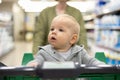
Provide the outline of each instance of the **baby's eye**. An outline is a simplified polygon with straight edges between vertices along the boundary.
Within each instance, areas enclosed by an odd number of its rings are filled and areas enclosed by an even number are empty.
[[[59,31],[63,32],[64,30],[63,29],[59,29]]]
[[[51,28],[50,31],[53,31],[54,29],[55,28]]]

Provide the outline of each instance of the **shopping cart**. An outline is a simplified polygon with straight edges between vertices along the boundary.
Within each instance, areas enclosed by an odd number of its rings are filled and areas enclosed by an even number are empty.
[[[120,66],[119,65],[103,66],[100,67],[96,66],[90,67],[92,66],[78,66],[77,64],[76,68],[68,69],[44,69],[40,67],[36,68],[32,67],[26,67],[23,65],[26,65],[29,61],[33,59],[33,57],[32,53],[25,53],[23,57],[22,64],[23,66],[21,67],[12,67],[0,68],[0,76],[5,75],[4,80],[40,80],[42,78],[54,78],[52,77],[60,78],[60,77],[65,79],[66,80],[72,80],[76,78],[88,78],[90,80],[120,80],[120,76],[119,78],[120,72],[120,68],[119,70]],[[100,55],[102,54],[103,56],[105,58],[103,53],[99,54],[101,53],[97,53],[97,56],[98,60],[99,58],[98,54],[99,55]],[[100,57],[101,59],[100,60],[106,60],[101,58],[102,56],[101,56]],[[72,73],[72,75],[70,75],[67,73]],[[64,72],[64,73],[62,72],[63,70]]]

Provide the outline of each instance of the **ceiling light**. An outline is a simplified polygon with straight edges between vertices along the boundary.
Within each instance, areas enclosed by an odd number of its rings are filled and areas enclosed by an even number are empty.
[[[47,7],[56,5],[58,3],[55,1],[38,1],[24,0],[19,0],[18,3],[25,11],[26,12],[39,12],[43,10],[43,9]],[[93,10],[95,7],[95,1],[71,1],[67,2],[67,4],[76,8],[82,12],[87,12],[89,10]]]
[[[2,3],[2,0],[0,0],[0,3]]]

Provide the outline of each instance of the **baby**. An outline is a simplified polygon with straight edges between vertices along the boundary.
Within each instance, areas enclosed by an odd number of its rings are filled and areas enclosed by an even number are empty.
[[[41,64],[45,61],[58,62],[62,62],[69,61],[78,62],[79,64],[94,65],[99,65],[106,64],[98,60],[93,57],[89,56],[86,50],[85,50],[83,45],[78,45],[76,44],[79,39],[80,27],[80,26],[76,20],[77,19],[75,19],[71,16],[66,14],[62,14],[57,16],[52,20],[52,21],[50,29],[48,36],[48,40],[49,44],[45,46],[40,47],[39,51],[38,51],[36,56],[34,60],[30,61],[27,65],[29,66],[33,66],[37,67],[36,66]]]

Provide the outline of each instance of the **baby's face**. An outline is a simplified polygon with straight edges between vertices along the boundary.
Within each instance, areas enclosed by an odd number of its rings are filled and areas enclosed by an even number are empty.
[[[55,47],[53,48],[60,49],[65,49],[71,46],[70,42],[73,36],[72,36],[73,34],[72,30],[67,26],[69,26],[69,22],[65,20],[57,19],[53,21],[51,25],[50,31],[48,37],[48,42],[53,46]]]

